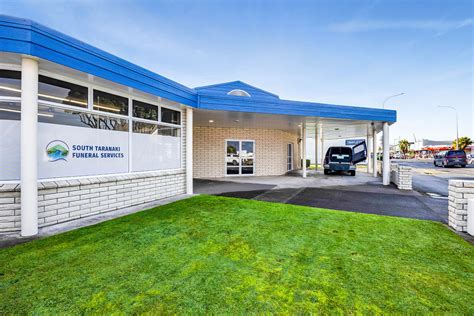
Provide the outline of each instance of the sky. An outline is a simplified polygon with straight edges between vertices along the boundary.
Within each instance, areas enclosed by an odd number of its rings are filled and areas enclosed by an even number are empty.
[[[210,1],[206,0],[194,1],[97,1],[44,1],[1,0],[0,14],[31,19],[190,87],[240,80],[274,93],[284,99],[379,108],[388,96],[405,93],[386,102],[386,108],[397,110],[398,120],[392,127],[390,133],[391,142],[405,138],[411,141],[415,139],[453,140],[456,136],[455,111],[441,106],[451,106],[457,109],[459,120],[459,135],[474,138],[473,37],[474,14],[473,1],[452,0],[314,1]]]

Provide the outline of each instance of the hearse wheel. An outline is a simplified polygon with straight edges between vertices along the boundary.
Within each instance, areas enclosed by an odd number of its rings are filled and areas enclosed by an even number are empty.
[[[329,174],[329,170],[328,169],[324,169],[324,175],[328,175]]]
[[[353,176],[357,175],[356,174],[356,171],[354,170],[352,171],[350,171],[350,175]]]

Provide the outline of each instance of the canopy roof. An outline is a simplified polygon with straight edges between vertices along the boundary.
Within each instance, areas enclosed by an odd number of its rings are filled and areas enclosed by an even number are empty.
[[[160,97],[189,106],[206,110],[297,116],[384,122],[396,123],[396,111],[363,107],[349,106],[286,100],[280,99],[277,95],[239,81],[235,81],[192,89],[85,43],[66,35],[29,20],[0,15],[0,52],[4,52],[30,55],[129,87]],[[242,90],[250,96],[247,96],[241,92],[227,94],[233,90]]]

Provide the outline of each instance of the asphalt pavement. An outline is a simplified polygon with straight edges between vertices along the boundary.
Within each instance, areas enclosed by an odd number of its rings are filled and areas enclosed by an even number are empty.
[[[408,159],[404,160],[393,160],[393,162],[412,167],[413,169],[413,189],[421,193],[426,194],[435,198],[448,198],[448,186],[449,180],[457,179],[464,180],[474,180],[474,165],[468,165],[466,168],[454,167],[449,168],[435,167],[432,159],[423,160]]]

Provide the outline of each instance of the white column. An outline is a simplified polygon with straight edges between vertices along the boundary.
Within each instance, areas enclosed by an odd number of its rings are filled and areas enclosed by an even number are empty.
[[[377,177],[378,175],[378,166],[377,153],[378,149],[376,128],[374,127],[373,126],[372,134],[373,144],[372,142],[373,148],[373,170],[372,168],[373,173],[373,177]]]
[[[320,157],[322,169],[324,169],[324,163],[325,155],[324,140],[322,133],[321,136],[321,157]]]
[[[318,143],[319,145],[318,136],[318,127],[316,123],[315,128],[315,149],[314,147],[315,153],[315,170],[318,170]]]
[[[186,194],[193,194],[193,109],[187,106],[186,111]]]
[[[38,234],[38,195],[37,172],[37,133],[38,93],[38,61],[30,57],[23,57],[21,68],[21,128],[20,132],[21,134],[21,202],[21,236],[32,236]]]
[[[373,160],[371,156],[372,146],[372,139],[370,135],[367,135],[367,173],[369,173],[371,172]]]
[[[389,126],[387,122],[384,122],[383,125],[383,185],[389,185],[390,181],[390,166],[389,145]]]
[[[306,157],[307,143],[306,139],[307,135],[307,130],[306,125],[302,125],[302,175],[304,179],[306,176]]]

